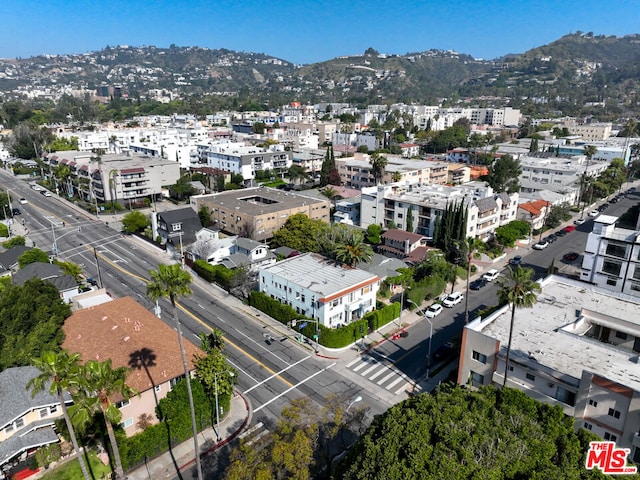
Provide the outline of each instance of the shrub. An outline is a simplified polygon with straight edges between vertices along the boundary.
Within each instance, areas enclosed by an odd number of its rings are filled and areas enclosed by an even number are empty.
[[[233,270],[221,265],[212,265],[204,260],[196,260],[194,263],[193,270],[201,277],[208,281],[219,285],[228,291],[232,288],[238,285],[245,273],[243,270]]]

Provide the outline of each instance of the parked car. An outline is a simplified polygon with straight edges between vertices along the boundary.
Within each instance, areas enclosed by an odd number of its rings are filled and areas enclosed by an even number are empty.
[[[436,350],[433,355],[433,360],[439,361],[453,355],[456,350],[456,346],[454,342],[448,341],[437,349]]]
[[[579,254],[575,252],[569,252],[563,256],[563,259],[568,262],[573,262],[577,260],[579,256]]]
[[[555,242],[557,239],[556,235],[554,234],[550,234],[550,235],[544,238],[543,240],[550,244],[551,243]]]
[[[34,185],[32,185],[31,188],[36,191],[42,191],[43,189],[42,187],[36,184]]]
[[[565,236],[568,232],[566,230],[562,229],[555,233],[556,237],[561,237]]]
[[[453,293],[447,296],[442,302],[443,307],[452,308],[463,300],[463,294],[460,292],[453,292]]]
[[[616,203],[620,200],[617,197],[613,197],[615,198],[610,199],[610,203]]]
[[[598,208],[599,211],[602,212],[606,210],[609,206],[609,204],[607,203],[600,205]]]
[[[509,260],[509,264],[515,266],[522,264],[523,260],[523,258],[521,255],[517,255],[515,256]]]
[[[28,201],[24,198],[20,198],[19,201],[19,203],[25,205],[23,204],[28,204]]]
[[[470,287],[469,288],[473,290],[479,290],[485,286],[489,283],[486,279],[481,277],[470,283]]]
[[[600,211],[598,210],[591,210],[593,211],[589,211],[588,214],[589,217],[597,217],[599,215]]]
[[[549,244],[549,243],[543,240],[538,242],[534,245],[533,244],[533,249],[540,250],[544,250]]]
[[[490,282],[496,279],[500,274],[499,270],[494,269],[490,269],[482,275],[482,278]]]
[[[584,224],[586,221],[587,220],[583,218],[579,218],[573,221],[574,225],[578,226]]]
[[[442,313],[443,309],[442,305],[437,303],[436,303],[434,304],[433,304],[428,308],[424,311],[424,315],[428,318],[433,318]]]
[[[12,215],[20,215],[21,213],[20,209],[16,208],[13,208],[12,211]]]
[[[575,230],[575,226],[570,225],[565,227],[564,228],[563,230],[567,233],[573,232]]]
[[[47,197],[51,197],[52,195],[49,191],[45,190],[43,190],[40,192],[43,196]]]

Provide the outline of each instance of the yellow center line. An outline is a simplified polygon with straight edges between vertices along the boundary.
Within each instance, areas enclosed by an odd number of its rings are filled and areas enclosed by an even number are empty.
[[[262,362],[236,344],[228,339],[227,337],[223,336],[225,343],[231,346],[253,361],[270,374],[276,377],[289,387],[293,387],[293,384],[282,377]],[[96,253],[102,260],[121,272],[125,274],[140,280],[145,283],[149,283],[149,280],[145,278],[128,271],[106,258],[96,250]],[[194,314],[188,310],[176,300],[176,307],[178,308],[188,315],[208,331],[212,332],[214,328],[211,327]],[[91,250],[94,248],[85,245],[86,249]]]

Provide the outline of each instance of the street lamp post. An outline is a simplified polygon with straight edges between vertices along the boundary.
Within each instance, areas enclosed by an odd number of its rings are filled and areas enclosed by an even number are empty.
[[[221,440],[219,432],[219,413],[218,392],[218,387],[217,380],[218,374],[224,373],[228,373],[231,378],[235,376],[234,372],[228,370],[221,372],[214,372],[214,381],[215,395],[216,417],[216,430],[217,442],[220,442]]]
[[[348,413],[349,409],[356,403],[362,401],[362,396],[357,396],[348,406],[345,411],[345,413]]]
[[[429,341],[428,346],[427,369],[426,375],[428,379],[429,377],[430,372],[431,356],[432,341],[433,333],[433,324],[432,320],[427,317],[425,312],[423,310],[422,314],[425,319],[429,322],[430,328]],[[416,303],[409,299],[408,301],[412,303],[418,308],[420,307],[416,304]]]

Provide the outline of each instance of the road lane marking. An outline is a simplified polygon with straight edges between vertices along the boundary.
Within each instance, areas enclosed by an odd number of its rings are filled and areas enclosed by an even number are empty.
[[[256,408],[253,411],[254,414],[286,394],[320,374],[336,365],[336,362],[333,363],[306,378],[297,384],[291,386],[291,387],[267,402]]]
[[[281,370],[275,374],[265,379],[259,383],[250,388],[244,392],[245,395],[254,389],[270,380],[280,374],[295,366],[309,358],[308,355],[297,362],[296,362]]]

